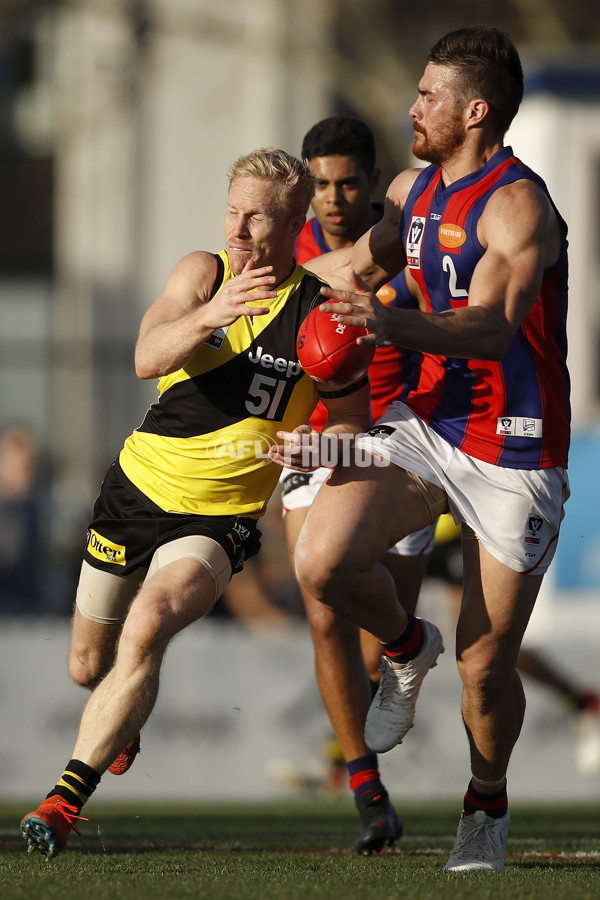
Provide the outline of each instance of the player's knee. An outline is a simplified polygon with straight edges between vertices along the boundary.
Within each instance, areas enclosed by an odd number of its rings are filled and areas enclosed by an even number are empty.
[[[321,602],[322,603],[314,603],[307,607],[307,618],[313,640],[315,644],[327,644],[334,639],[339,639],[346,628],[355,628],[335,614],[333,610]]]
[[[128,660],[134,667],[149,657],[162,654],[176,631],[172,621],[169,616],[163,615],[159,609],[146,606],[145,608],[131,611],[125,624],[119,643],[119,658]]]
[[[70,651],[68,662],[68,669],[71,680],[77,685],[90,690],[96,687],[106,674],[110,665],[104,656],[100,653],[88,650]]]
[[[331,565],[331,560],[317,548],[313,548],[306,544],[297,544],[295,558],[295,566],[296,576],[301,587],[317,600],[325,602],[335,575]]]
[[[512,677],[516,675],[516,670],[501,653],[484,652],[458,657],[458,669],[466,695],[476,700],[478,706],[483,710],[493,707],[497,701],[505,692],[508,686],[512,686]]]
[[[314,535],[309,532],[301,534],[296,546],[294,565],[297,579],[301,587],[316,600],[337,612],[339,605],[352,588],[359,573],[357,566],[357,555],[345,546],[333,545],[322,539],[314,539]]]

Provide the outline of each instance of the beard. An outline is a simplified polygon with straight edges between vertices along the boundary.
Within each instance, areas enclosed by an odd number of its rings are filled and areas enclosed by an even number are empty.
[[[456,154],[463,147],[465,136],[461,123],[457,122],[450,122],[442,128],[429,135],[424,134],[423,132],[415,131],[412,148],[413,155],[417,158],[433,164],[441,166]]]

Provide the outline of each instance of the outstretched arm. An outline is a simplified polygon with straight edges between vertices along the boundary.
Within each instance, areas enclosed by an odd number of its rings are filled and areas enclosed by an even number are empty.
[[[524,180],[498,189],[488,203],[479,223],[479,238],[486,250],[473,272],[467,306],[434,314],[384,307],[371,292],[357,282],[353,292],[322,287],[322,295],[337,302],[324,304],[323,309],[338,314],[342,323],[366,327],[372,333],[358,341],[368,343],[389,341],[408,348],[445,356],[464,358],[497,360],[503,357],[518,328],[535,302],[540,290],[544,271],[557,260],[560,246],[560,228],[555,212],[542,190],[532,182]]]
[[[330,252],[302,264],[335,288],[350,290],[354,288],[353,273],[359,276],[372,290],[376,291],[402,270],[407,263],[400,235],[400,217],[406,198],[419,171],[418,169],[407,170],[396,177],[387,191],[382,218],[351,247]]]

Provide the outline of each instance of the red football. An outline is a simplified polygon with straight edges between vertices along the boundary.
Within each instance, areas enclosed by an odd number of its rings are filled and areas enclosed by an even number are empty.
[[[357,344],[355,339],[368,333],[366,328],[343,324],[338,321],[336,314],[322,311],[318,306],[306,318],[300,328],[297,339],[297,347],[298,359],[304,371],[316,380],[323,382],[354,382],[365,374],[373,358],[375,348],[374,344]]]

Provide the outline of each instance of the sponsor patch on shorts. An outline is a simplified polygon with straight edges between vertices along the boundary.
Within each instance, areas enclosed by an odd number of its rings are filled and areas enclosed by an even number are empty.
[[[117,544],[103,537],[93,529],[89,528],[87,538],[87,550],[90,555],[104,562],[124,566],[126,565],[125,546]]]

